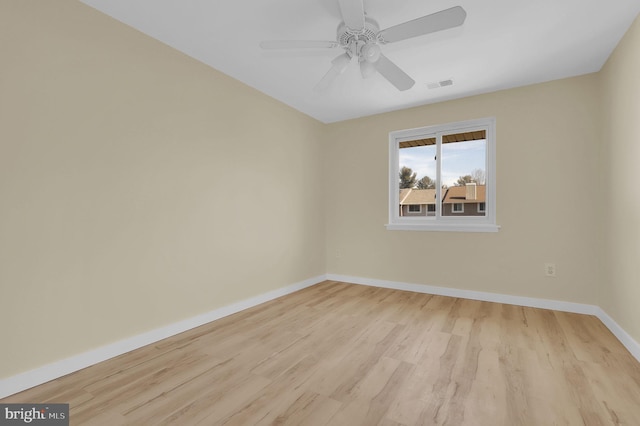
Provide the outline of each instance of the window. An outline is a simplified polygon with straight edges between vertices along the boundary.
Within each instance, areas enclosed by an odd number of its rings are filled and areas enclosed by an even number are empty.
[[[495,118],[482,119],[413,129],[394,131],[389,134],[389,222],[386,226],[390,230],[422,230],[488,232],[496,232],[500,227],[496,225],[495,156]],[[427,204],[427,215],[415,216],[404,216],[398,207],[409,192],[412,197],[429,197],[436,204]],[[410,204],[408,212],[415,212]]]
[[[419,213],[422,211],[421,206],[422,205],[409,205],[408,207],[408,211],[412,213]]]

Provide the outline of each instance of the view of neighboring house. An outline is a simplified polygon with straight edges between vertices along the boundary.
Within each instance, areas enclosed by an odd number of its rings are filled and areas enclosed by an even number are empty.
[[[442,216],[485,216],[485,211],[486,189],[485,185],[478,185],[474,183],[469,183],[464,186],[454,186],[446,189],[443,199]],[[405,188],[400,190],[399,198],[400,210],[400,216],[435,216],[436,208],[435,200],[436,196],[435,189],[425,189]]]
[[[486,194],[485,185],[477,185],[474,183],[468,183],[464,186],[456,186],[448,188],[443,200],[443,205],[442,216],[449,216],[462,215],[465,216],[485,216],[485,205]]]
[[[400,206],[400,216],[435,216],[436,208],[435,197],[436,199],[436,193],[435,189],[425,189],[405,188],[400,190],[399,200]]]

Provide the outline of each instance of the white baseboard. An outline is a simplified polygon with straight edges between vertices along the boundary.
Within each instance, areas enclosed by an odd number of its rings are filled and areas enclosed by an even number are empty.
[[[202,325],[285,295],[292,293],[324,281],[326,277],[321,275],[247,299],[238,302],[191,318],[110,344],[10,377],[0,380],[0,398],[6,397],[98,363]]]
[[[521,306],[540,308],[568,312],[592,315],[596,315],[600,309],[598,306],[568,302],[507,295],[495,293],[475,291],[451,288],[417,284],[413,284],[391,281],[373,279],[357,277],[328,274],[326,279],[370,286],[402,290],[437,295],[492,302]]]
[[[125,353],[238,312],[327,280],[438,295],[485,301],[591,315],[598,317],[639,362],[640,360],[640,344],[636,341],[605,312],[599,306],[551,300],[507,295],[442,287],[332,274],[318,276],[241,301],[225,307],[126,339],[56,362],[4,379],[0,380],[0,399]]]
[[[603,310],[599,306],[569,302],[508,295],[433,286],[374,279],[350,276],[331,274],[327,274],[326,279],[329,280],[378,287],[409,291],[483,301],[554,310],[558,311],[592,315],[598,317],[603,323],[640,363],[640,344],[636,341]]]
[[[636,341],[614,320],[603,310],[599,308],[599,311],[596,315],[605,325],[627,349],[639,362],[640,360],[640,344]]]

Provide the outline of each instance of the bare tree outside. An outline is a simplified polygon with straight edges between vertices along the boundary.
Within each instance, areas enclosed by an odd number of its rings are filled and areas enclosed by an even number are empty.
[[[469,183],[475,183],[479,185],[484,185],[486,179],[484,170],[480,169],[474,169],[471,174],[460,176],[454,185],[457,186],[464,186]]]
[[[474,169],[471,173],[472,180],[478,184],[479,185],[485,185],[486,181],[486,174],[484,170],[482,169]]]

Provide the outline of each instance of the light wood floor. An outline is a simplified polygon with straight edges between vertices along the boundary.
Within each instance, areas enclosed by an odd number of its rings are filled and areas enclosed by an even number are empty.
[[[325,282],[88,368],[8,398],[0,402],[69,402],[71,424],[130,425],[252,425],[273,424],[308,425],[557,425],[640,425],[640,365],[596,317],[331,282]]]

